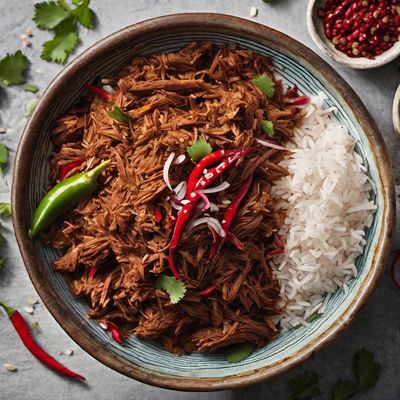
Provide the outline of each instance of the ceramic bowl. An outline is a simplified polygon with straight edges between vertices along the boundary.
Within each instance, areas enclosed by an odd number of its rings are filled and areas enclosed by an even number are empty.
[[[395,131],[399,136],[400,134],[400,84],[394,96],[392,115],[393,115],[393,124]]]
[[[322,19],[317,14],[319,8],[323,7],[327,0],[309,0],[307,11],[307,25],[309,33],[311,37],[320,50],[336,62],[351,68],[358,69],[370,69],[380,67],[396,59],[400,54],[400,41],[397,41],[393,47],[387,51],[373,59],[369,59],[364,57],[352,58],[337,50],[332,43],[326,36],[324,32],[323,23]]]
[[[273,29],[236,17],[214,14],[181,14],[153,19],[130,26],[113,34],[87,50],[66,67],[48,87],[28,122],[19,144],[15,163],[12,192],[13,219],[16,235],[27,271],[44,303],[61,326],[80,346],[99,361],[121,373],[147,383],[172,389],[205,391],[243,387],[272,377],[305,360],[332,340],[350,323],[373,289],[383,269],[390,250],[390,242],[394,226],[394,183],[387,150],[372,118],[352,89],[328,64],[306,47],[295,40]],[[330,299],[325,314],[311,325],[284,333],[265,347],[256,351],[248,359],[236,364],[228,364],[222,354],[192,354],[179,357],[169,353],[158,343],[143,341],[132,335],[122,345],[115,342],[97,323],[86,316],[88,308],[85,301],[73,297],[62,275],[51,270],[51,262],[60,255],[56,250],[46,247],[39,239],[31,240],[28,235],[32,215],[48,184],[50,141],[49,131],[56,118],[61,115],[85,92],[84,85],[99,77],[108,76],[118,70],[135,56],[174,51],[193,41],[211,41],[217,45],[233,44],[273,58],[277,74],[288,84],[296,84],[302,94],[311,95],[322,92],[327,96],[326,104],[337,108],[336,117],[346,126],[357,141],[356,149],[376,187],[376,192],[371,194],[377,206],[373,223],[366,233],[366,244],[364,252],[357,260],[358,277],[350,282],[348,294],[338,290]]]

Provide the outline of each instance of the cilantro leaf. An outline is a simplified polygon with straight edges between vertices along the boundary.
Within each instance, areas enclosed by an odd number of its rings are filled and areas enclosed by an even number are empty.
[[[353,382],[346,380],[340,380],[335,383],[335,384],[332,390],[332,395],[331,399],[334,400],[345,400],[349,399],[357,393],[357,384]]]
[[[5,217],[9,217],[11,214],[11,205],[10,203],[6,203],[2,202],[4,203],[0,203],[0,216]]]
[[[229,347],[228,351],[229,351],[227,355],[226,356],[226,360],[230,363],[236,363],[241,361],[245,359],[251,355],[253,353],[255,346],[254,344],[245,342],[247,343],[242,343],[233,345]]]
[[[24,88],[24,90],[27,92],[36,93],[40,90],[39,89],[36,85],[33,85],[29,84],[31,85],[26,85]]]
[[[265,95],[269,99],[273,97],[275,92],[275,84],[273,80],[265,73],[261,74],[263,75],[259,75],[252,79],[253,84],[259,88]]]
[[[8,151],[7,147],[3,144],[0,143],[0,171],[2,171],[2,172],[6,169],[8,162]]]
[[[44,43],[41,58],[47,61],[52,61],[63,64],[66,62],[69,55],[76,47],[78,43],[79,38],[76,32],[76,22],[75,18],[71,17],[59,23],[55,29],[55,35],[53,39],[48,41]]]
[[[7,56],[0,60],[0,81],[7,85],[11,85],[23,83],[25,82],[25,74],[28,64],[28,60],[24,54],[19,50],[13,54],[7,54]]]
[[[267,136],[272,137],[274,136],[274,129],[272,121],[266,120],[262,120],[261,124],[262,130]]]
[[[131,120],[131,119],[128,115],[124,114],[122,110],[118,107],[114,105],[112,111],[108,113],[109,116],[114,119],[129,124],[129,123]]]
[[[162,275],[158,276],[157,278],[155,287],[156,289],[165,291],[169,294],[171,303],[174,304],[178,303],[184,296],[186,292],[186,287],[182,281],[177,280],[173,277],[162,274]]]
[[[381,365],[375,362],[373,354],[368,351],[364,349],[361,349],[356,352],[354,356],[353,363],[353,373],[358,385],[358,390],[361,391],[367,390],[375,386],[375,385],[379,379],[381,372]]]
[[[25,112],[26,116],[28,116],[33,112],[37,105],[39,101],[39,99],[40,98],[36,97],[30,101],[26,104],[26,107]]]
[[[53,29],[61,22],[68,18],[70,15],[68,11],[65,8],[53,1],[48,2],[44,2],[35,4],[35,11],[33,19],[39,29]]]
[[[94,25],[93,11],[89,8],[89,6],[90,0],[80,0],[76,1],[73,1],[73,4],[77,6],[77,7],[72,11],[73,15],[77,17],[81,25],[89,29],[93,29]]]
[[[212,149],[211,145],[208,143],[206,141],[202,136],[200,136],[193,145],[187,148],[187,151],[192,160],[196,162],[200,161],[203,157],[211,153]]]
[[[307,371],[291,379],[288,383],[291,393],[289,400],[306,400],[311,399],[322,394],[318,386],[319,381],[319,377],[317,374]]]
[[[3,256],[2,256],[0,256],[0,273],[3,268],[6,260]]]

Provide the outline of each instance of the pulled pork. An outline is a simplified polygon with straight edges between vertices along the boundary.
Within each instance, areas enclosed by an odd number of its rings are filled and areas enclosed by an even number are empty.
[[[61,168],[78,159],[86,160],[80,165],[68,172],[68,176],[97,165],[101,160],[110,159],[111,165],[102,176],[101,187],[96,195],[80,204],[42,236],[45,241],[56,248],[65,250],[65,254],[53,263],[55,270],[65,273],[76,296],[85,296],[90,306],[89,317],[112,321],[126,334],[132,332],[141,338],[161,340],[169,351],[178,353],[195,351],[208,352],[236,343],[251,342],[260,347],[280,333],[272,317],[281,312],[284,306],[279,296],[280,288],[268,265],[269,253],[274,249],[273,237],[283,216],[274,212],[274,201],[270,196],[270,188],[274,181],[286,175],[287,171],[278,165],[286,151],[263,147],[255,141],[256,137],[267,139],[261,128],[262,119],[273,121],[276,142],[282,144],[289,140],[295,126],[301,118],[299,110],[286,102],[281,82],[275,80],[275,96],[270,100],[250,81],[257,75],[265,73],[273,78],[272,61],[253,52],[232,47],[217,47],[209,43],[193,43],[179,52],[136,58],[116,76],[106,80],[114,89],[111,103],[104,102],[101,98],[90,96],[57,121],[52,132],[55,152],[51,159],[52,181],[59,182]],[[227,241],[220,254],[209,260],[212,235],[207,225],[199,225],[189,237],[186,229],[177,252],[176,263],[188,290],[185,297],[177,304],[172,305],[166,292],[155,290],[155,278],[162,273],[169,274],[167,246],[173,231],[171,216],[176,216],[176,211],[171,206],[170,193],[163,180],[163,166],[170,153],[183,154],[201,134],[215,150],[253,147],[253,152],[228,170],[215,185],[227,180],[231,185],[226,191],[210,195],[210,200],[220,208],[213,216],[221,221],[224,211],[248,176],[254,174],[253,183],[231,227],[231,231],[246,247],[240,252]],[[174,185],[187,179],[193,167],[193,162],[171,168],[171,178]],[[133,119],[129,125],[118,121],[108,115],[114,104]],[[198,291],[215,284],[216,290],[208,296],[201,296]],[[156,222],[155,207],[164,215],[160,224]],[[98,270],[92,278],[87,275],[90,268]]]

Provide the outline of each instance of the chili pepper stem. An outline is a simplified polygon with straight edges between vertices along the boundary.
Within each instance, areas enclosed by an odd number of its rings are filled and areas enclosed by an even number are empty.
[[[87,176],[89,181],[93,182],[97,182],[97,179],[100,174],[110,165],[111,161],[112,160],[107,160],[105,161],[104,161],[94,168],[88,171],[87,170],[86,176]]]
[[[8,317],[11,318],[13,314],[14,314],[16,310],[11,307],[8,306],[3,303],[0,302],[0,306],[4,309],[7,314]]]

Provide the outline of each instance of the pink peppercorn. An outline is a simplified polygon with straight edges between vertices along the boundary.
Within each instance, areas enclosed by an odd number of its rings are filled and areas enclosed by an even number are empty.
[[[323,20],[325,33],[328,39],[330,39],[336,48],[351,57],[366,57],[372,59],[391,48],[399,39],[400,25],[400,0],[327,0],[324,7],[318,10],[318,16]]]

